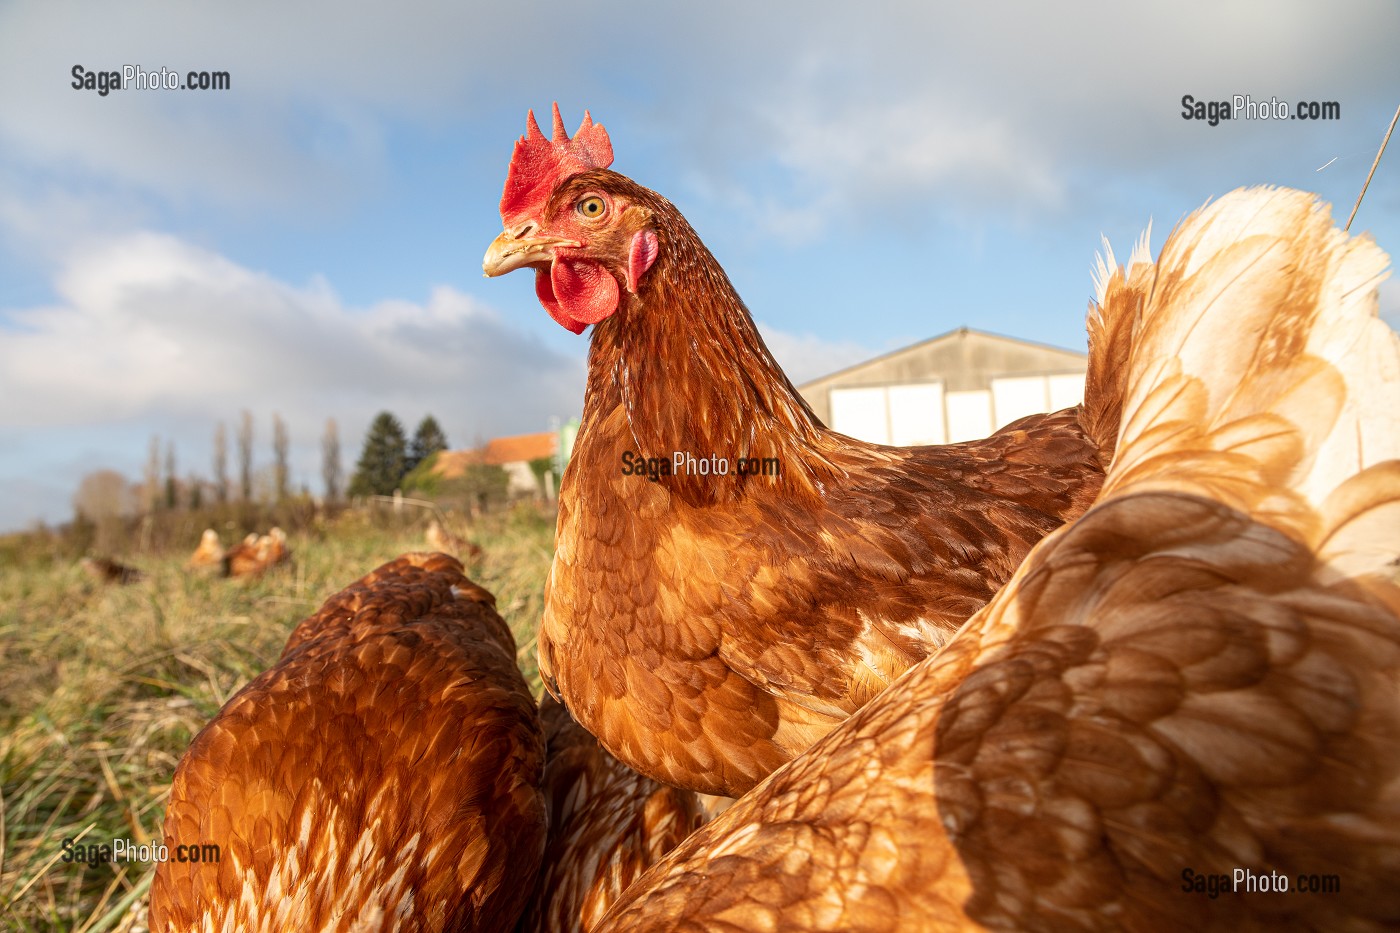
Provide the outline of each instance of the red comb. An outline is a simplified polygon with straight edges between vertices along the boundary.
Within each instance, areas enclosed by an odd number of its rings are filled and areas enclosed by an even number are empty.
[[[571,139],[565,131],[557,102],[553,106],[553,138],[546,139],[541,132],[532,109],[527,116],[527,133],[516,142],[500,205],[501,215],[507,223],[540,207],[557,184],[571,175],[592,169],[609,167],[613,160],[611,143],[603,126],[592,122],[590,114],[586,111],[582,123]]]

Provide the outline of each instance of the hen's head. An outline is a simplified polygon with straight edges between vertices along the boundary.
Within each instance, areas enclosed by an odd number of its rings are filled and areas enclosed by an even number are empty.
[[[634,294],[660,252],[651,209],[640,202],[645,190],[607,169],[613,159],[608,133],[586,113],[579,129],[570,139],[554,104],[552,138],[543,136],[531,110],[527,120],[527,134],[516,143],[500,206],[504,229],[487,251],[483,265],[486,276],[497,276],[528,265],[536,270],[536,292],[543,306],[557,322],[576,334],[610,316],[620,308],[622,288]]]

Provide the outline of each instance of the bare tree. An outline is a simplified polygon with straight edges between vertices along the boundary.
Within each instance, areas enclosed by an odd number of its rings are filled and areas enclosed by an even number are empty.
[[[229,493],[227,465],[227,442],[225,424],[221,420],[216,427],[214,438],[213,457],[213,476],[214,490],[217,501],[221,504],[227,502]]]
[[[143,504],[147,512],[155,512],[160,502],[160,469],[161,465],[160,448],[160,439],[158,435],[152,435],[149,442],[148,457],[144,472]]]
[[[125,477],[113,470],[103,469],[85,475],[73,499],[73,505],[76,513],[86,519],[94,522],[129,514],[132,506],[130,488]]]
[[[326,502],[335,502],[340,498],[342,482],[341,454],[337,423],[334,418],[328,418],[322,441],[322,472],[325,489]]]
[[[124,546],[126,535],[124,527],[126,518],[142,510],[149,501],[145,498],[148,491],[145,484],[133,484],[115,470],[103,469],[84,476],[73,498],[75,520],[72,527],[84,549],[91,548],[101,551],[111,551]]]
[[[238,435],[238,450],[240,477],[240,488],[243,500],[249,502],[252,498],[253,486],[252,465],[253,443],[253,417],[250,411],[243,410]]]
[[[274,413],[273,418],[274,478],[275,500],[280,503],[287,497],[289,481],[289,441],[287,429],[285,423],[278,414]]]

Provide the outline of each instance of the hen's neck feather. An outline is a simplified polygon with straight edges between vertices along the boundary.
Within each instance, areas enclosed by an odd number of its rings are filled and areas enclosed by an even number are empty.
[[[825,429],[772,357],[748,311],[719,264],[676,209],[657,194],[646,192],[660,242],[660,256],[635,296],[625,292],[619,312],[595,327],[590,356],[584,423],[596,425],[621,408],[637,452],[646,457],[669,458],[674,451],[688,451],[699,457],[780,457],[785,475],[819,467],[816,446]],[[725,487],[708,479],[702,486],[713,491]]]

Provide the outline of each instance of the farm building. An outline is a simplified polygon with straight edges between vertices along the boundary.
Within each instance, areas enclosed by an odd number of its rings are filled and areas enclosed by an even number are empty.
[[[1082,401],[1087,357],[1078,352],[969,329],[964,327],[845,369],[797,387],[821,420],[837,431],[866,441],[897,445],[941,444],[980,438],[1025,415],[1069,407]]]
[[[443,451],[438,457],[434,471],[449,479],[461,476],[469,464],[483,464],[503,467],[509,478],[508,493],[513,496],[528,496],[552,499],[555,494],[551,472],[540,472],[531,462],[547,460],[551,469],[559,442],[559,431],[494,438],[478,449]]]

